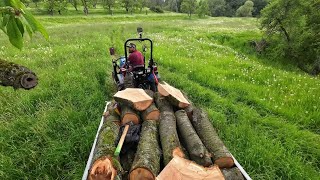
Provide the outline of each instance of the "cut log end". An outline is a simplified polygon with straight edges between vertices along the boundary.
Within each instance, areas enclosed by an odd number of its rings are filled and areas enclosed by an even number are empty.
[[[31,73],[27,73],[29,74],[23,74],[20,79],[20,83],[22,88],[27,89],[31,89],[35,87],[35,85],[36,87],[38,83],[38,79],[37,76]]]
[[[135,169],[130,172],[129,179],[132,180],[155,180],[155,176],[152,173],[152,172],[147,169],[143,168],[137,168]]]
[[[219,166],[219,168],[230,168],[234,166],[234,161],[232,157],[222,157],[218,159],[213,162]]]
[[[155,110],[151,112],[147,115],[146,119],[149,120],[159,120],[160,114],[159,110]]]
[[[131,121],[132,121],[133,124],[139,124],[139,117],[135,114],[130,114],[128,113],[124,115],[121,122],[122,125],[126,124]]]
[[[172,156],[174,157],[178,157],[185,158],[185,154],[184,153],[180,147],[176,147],[172,152]]]
[[[95,161],[95,162],[90,170],[89,175],[89,180],[103,180],[101,179],[108,180],[113,180],[117,174],[117,170],[113,167],[111,157],[104,157]]]

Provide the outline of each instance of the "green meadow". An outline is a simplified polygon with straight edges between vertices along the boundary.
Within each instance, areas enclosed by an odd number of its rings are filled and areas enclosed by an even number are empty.
[[[157,63],[162,80],[184,91],[196,106],[204,108],[208,113],[221,138],[234,156],[253,179],[320,179],[320,77],[312,77],[300,71],[287,60],[279,60],[277,57],[257,54],[249,45],[250,40],[259,39],[263,36],[258,28],[258,20],[253,18],[224,18],[188,19],[186,15],[165,13],[161,15],[152,14],[126,15],[96,15],[40,16],[36,17],[44,24],[50,36],[50,41],[45,41],[38,33],[31,39],[26,36],[23,50],[17,50],[10,44],[6,36],[0,31],[0,58],[24,65],[36,72],[40,82],[36,88],[28,91],[22,90],[14,90],[10,87],[0,87],[0,179],[80,179],[84,170],[106,101],[111,99],[116,90],[111,77],[112,65],[108,48],[114,46],[118,55],[124,55],[123,44],[127,38],[137,37],[136,30],[138,26],[144,27],[144,36],[152,39],[154,43],[154,58]],[[138,43],[138,48],[143,45]]]

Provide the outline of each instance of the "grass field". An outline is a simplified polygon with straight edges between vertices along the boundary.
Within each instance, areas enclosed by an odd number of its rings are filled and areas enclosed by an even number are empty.
[[[225,18],[187,19],[186,15],[166,14],[162,16],[141,14],[133,16],[127,15],[110,16],[106,15],[74,16],[41,16],[37,18],[46,26],[51,38],[48,43],[37,34],[32,40],[28,39],[22,52],[13,48],[4,34],[0,31],[0,57],[26,66],[36,72],[39,78],[39,84],[35,89],[28,91],[20,90],[16,91],[9,87],[0,87],[0,148],[0,179],[80,179],[82,175],[106,100],[110,100],[116,90],[111,79],[111,62],[107,49],[114,44],[119,54],[123,54],[123,43],[127,38],[136,37],[136,26],[143,26],[146,36],[154,40],[154,57],[158,64],[162,79],[183,90],[196,105],[206,109],[225,144],[253,179],[320,179],[320,77],[312,77],[303,73],[288,63],[256,54],[249,47],[248,40],[261,38],[256,19],[251,18]]]

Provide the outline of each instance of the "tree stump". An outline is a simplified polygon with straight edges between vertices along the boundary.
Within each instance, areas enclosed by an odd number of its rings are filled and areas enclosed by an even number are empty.
[[[188,152],[191,160],[195,161],[196,163],[205,167],[212,165],[211,156],[211,155],[207,150],[205,146],[204,146],[196,132],[192,126],[191,122],[190,122],[186,113],[184,110],[180,110],[175,112],[175,115],[177,120],[177,124],[181,137],[183,143],[187,149]]]
[[[193,114],[192,124],[200,138],[205,146],[209,151],[212,154],[215,165],[216,164],[221,168],[229,168],[234,166],[234,162],[232,157],[230,153],[223,143],[220,139],[216,131],[209,120],[207,114],[203,111],[199,109],[194,109]]]

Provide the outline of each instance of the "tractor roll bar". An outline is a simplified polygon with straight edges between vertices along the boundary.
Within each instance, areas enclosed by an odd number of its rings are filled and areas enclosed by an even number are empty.
[[[131,41],[149,41],[151,45],[150,50],[151,51],[150,56],[151,56],[150,59],[150,65],[152,66],[154,62],[153,61],[153,43],[151,39],[147,38],[135,38],[131,39],[127,39],[124,44],[125,54],[126,64],[127,62],[128,55],[126,47],[128,42]]]

